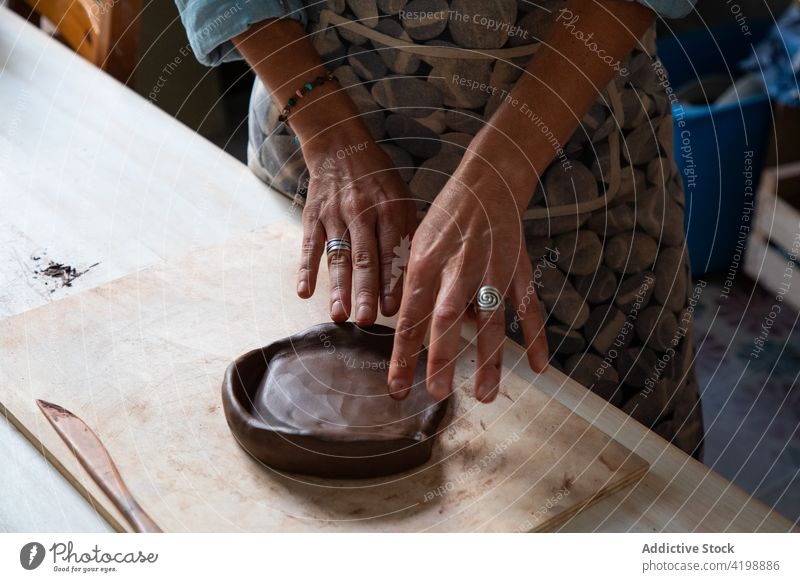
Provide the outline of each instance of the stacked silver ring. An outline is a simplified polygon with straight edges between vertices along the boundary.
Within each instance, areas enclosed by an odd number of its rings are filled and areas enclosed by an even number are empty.
[[[331,253],[342,252],[340,251],[348,252],[352,249],[350,241],[345,239],[339,238],[329,239],[326,243],[326,252],[329,256]]]
[[[478,291],[476,302],[476,309],[479,311],[490,312],[502,308],[504,303],[502,294],[498,288],[491,286],[482,286]]]

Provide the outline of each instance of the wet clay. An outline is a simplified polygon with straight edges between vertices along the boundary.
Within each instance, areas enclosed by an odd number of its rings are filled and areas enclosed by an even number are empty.
[[[222,389],[224,411],[230,428],[242,447],[256,459],[277,470],[334,478],[368,478],[398,473],[425,463],[430,457],[436,429],[445,412],[446,402],[436,403],[425,391],[425,356],[421,357],[417,366],[414,386],[406,399],[398,402],[388,395],[386,381],[395,330],[378,324],[364,330],[351,323],[325,323],[243,355],[227,368]]]

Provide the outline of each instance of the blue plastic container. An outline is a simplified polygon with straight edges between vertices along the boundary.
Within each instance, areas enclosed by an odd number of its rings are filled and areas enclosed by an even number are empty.
[[[686,203],[685,228],[693,275],[727,271],[736,252],[739,241],[740,225],[750,223],[744,222],[746,182],[745,169],[752,168],[751,178],[753,191],[757,186],[770,127],[771,111],[768,95],[758,95],[722,106],[674,104],[673,111],[676,162],[683,176]],[[723,74],[735,79],[739,75],[738,63],[751,53],[751,43],[756,43],[769,29],[769,22],[752,26],[753,36],[744,39],[738,26],[697,31],[679,37],[658,41],[659,55],[668,73],[672,87],[679,91],[681,86],[700,78]],[[685,125],[679,126],[681,117]]]

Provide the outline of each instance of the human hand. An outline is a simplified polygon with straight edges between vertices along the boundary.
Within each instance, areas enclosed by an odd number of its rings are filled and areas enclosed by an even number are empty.
[[[398,277],[391,274],[394,251],[404,237],[410,237],[416,224],[416,209],[407,188],[385,152],[377,145],[360,117],[361,113],[346,91],[334,80],[314,84],[312,89],[298,96],[297,87],[328,74],[309,37],[298,23],[289,19],[264,20],[235,37],[234,44],[265,85],[276,104],[293,104],[288,112],[288,124],[300,139],[304,159],[311,175],[303,215],[304,237],[297,292],[300,297],[308,298],[314,293],[320,261],[327,239],[350,239],[352,251],[333,253],[328,257],[330,277],[330,314],[334,321],[347,321],[351,310],[351,291],[355,290],[356,308],[355,320],[359,325],[368,326],[375,322],[379,304],[384,315],[393,315],[399,307],[402,285]]]
[[[314,294],[320,261],[327,239],[350,239],[352,251],[333,252],[327,257],[330,277],[330,316],[335,321],[346,321],[351,313],[351,293],[355,299],[355,322],[362,327],[375,323],[379,306],[384,315],[393,315],[399,309],[402,290],[401,276],[391,272],[396,247],[400,246],[403,238],[411,236],[416,225],[416,207],[406,186],[386,153],[375,143],[365,125],[357,119],[336,123],[309,137],[301,136],[303,154],[310,174],[306,202],[303,212],[303,239],[297,291],[299,297],[308,298]]]
[[[388,378],[390,395],[399,399],[407,395],[413,383],[420,348],[429,324],[431,329],[427,363],[427,390],[434,399],[441,400],[451,393],[456,360],[459,354],[460,332],[463,316],[474,314],[478,330],[475,396],[481,402],[491,402],[497,396],[502,368],[502,350],[505,337],[505,315],[502,302],[495,311],[474,311],[472,305],[480,288],[489,285],[497,288],[517,306],[517,317],[525,336],[528,361],[534,371],[541,372],[547,367],[548,351],[541,311],[532,281],[532,270],[522,232],[521,215],[524,210],[510,193],[516,186],[505,181],[491,165],[467,154],[418,227],[412,245]]]

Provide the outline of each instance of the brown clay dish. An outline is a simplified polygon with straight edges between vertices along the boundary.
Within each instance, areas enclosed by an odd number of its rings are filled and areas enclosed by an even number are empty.
[[[398,402],[388,395],[386,381],[394,334],[391,328],[379,325],[363,329],[351,323],[325,323],[241,356],[228,367],[222,386],[223,407],[229,427],[242,447],[257,460],[274,469],[332,478],[370,478],[401,472],[423,464],[430,458],[434,435],[446,409],[446,401],[438,403],[431,399],[424,388],[425,356],[420,358],[413,387],[407,399]]]

